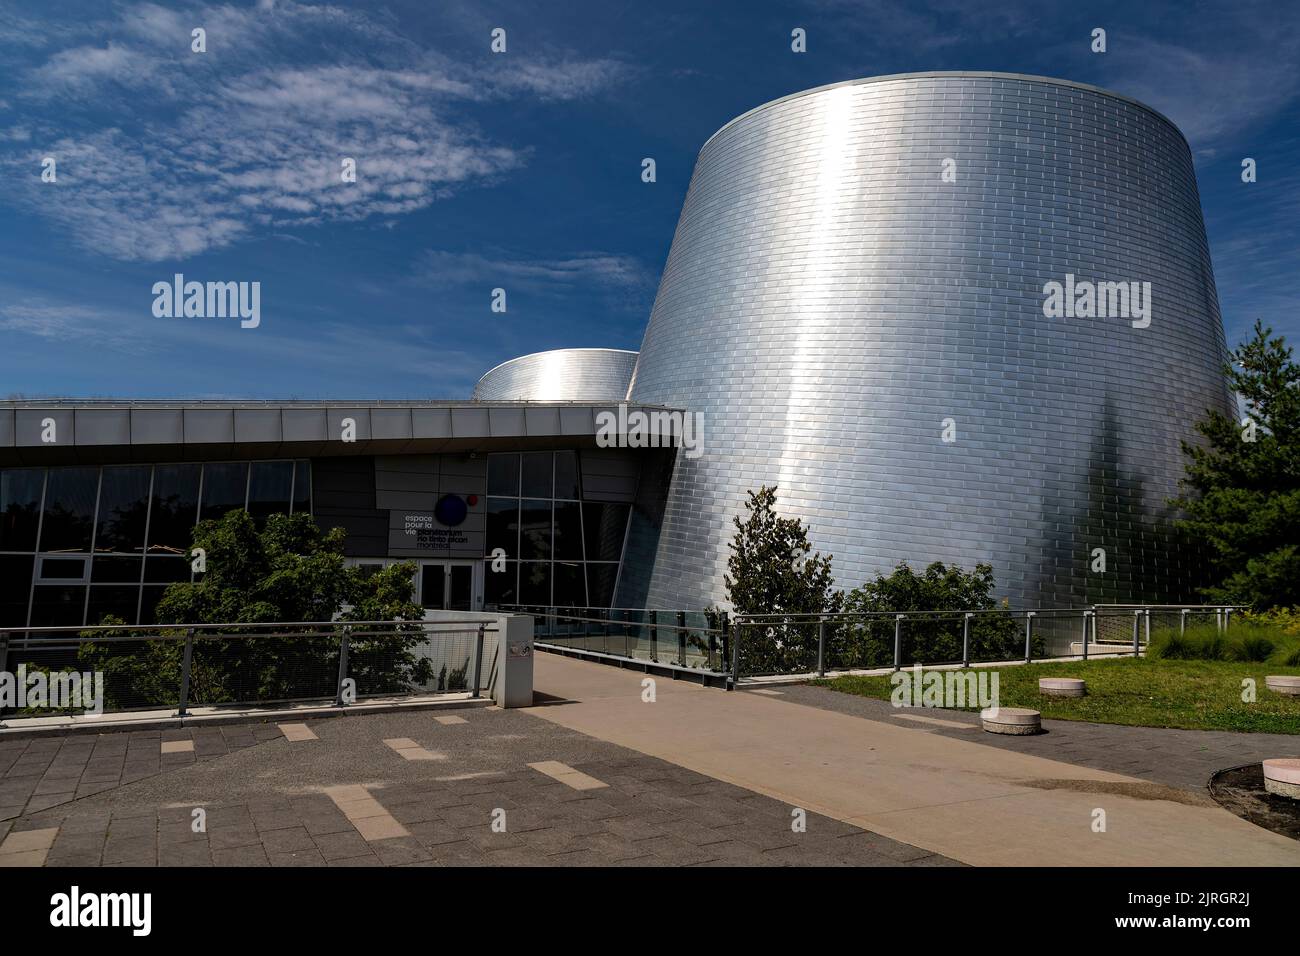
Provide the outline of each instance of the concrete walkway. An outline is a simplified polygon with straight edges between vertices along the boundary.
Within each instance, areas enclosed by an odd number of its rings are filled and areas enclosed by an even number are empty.
[[[1116,865],[1221,866],[1300,865],[1300,844],[1240,820],[1204,796],[1134,778],[930,732],[924,724],[896,726],[750,693],[728,693],[662,678],[655,680],[656,702],[643,702],[642,674],[542,653],[535,659],[535,689],[550,699],[528,711],[547,720],[809,810],[974,865]],[[1105,811],[1105,832],[1093,832],[1097,811]]]

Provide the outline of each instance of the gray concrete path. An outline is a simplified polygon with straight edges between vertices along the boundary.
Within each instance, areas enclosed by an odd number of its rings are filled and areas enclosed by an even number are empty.
[[[654,681],[655,702],[644,701],[643,674],[539,653],[535,663],[535,686],[546,702],[529,711],[555,723],[932,852],[976,865],[1155,865],[1221,866],[1300,865],[1300,844],[1241,820],[1202,795],[1134,777],[1022,752],[1007,744],[991,747],[980,742],[981,730],[964,731],[972,738],[935,733],[925,722],[897,721],[900,726],[796,703],[778,695],[721,692],[663,678]],[[1105,832],[1094,829],[1104,813]],[[1042,750],[1041,738],[1029,746]]]

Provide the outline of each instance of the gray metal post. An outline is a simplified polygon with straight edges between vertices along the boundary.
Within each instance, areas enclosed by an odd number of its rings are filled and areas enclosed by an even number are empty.
[[[679,665],[683,667],[687,667],[687,638],[685,626],[685,611],[679,610],[676,614],[676,623],[678,635],[678,649]]]
[[[345,627],[340,638],[339,666],[337,680],[335,705],[339,707],[345,706],[344,693],[344,683],[347,677],[350,639],[350,629]]]
[[[1133,627],[1132,632],[1133,654],[1135,657],[1139,656],[1139,622],[1143,611],[1138,610],[1134,612]]]
[[[722,612],[721,616],[720,625],[722,633],[721,640],[721,649],[722,657],[720,670],[726,670],[732,661],[731,650],[734,640],[731,630],[728,612]]]
[[[1180,612],[1180,636],[1185,635],[1187,616],[1189,613],[1189,609],[1182,609]]]
[[[658,662],[657,633],[657,610],[651,610],[650,615],[650,625],[649,629],[650,645],[650,660]]]
[[[970,653],[969,649],[970,639],[970,628],[971,620],[974,615],[970,612],[966,612],[963,619],[963,632],[962,661],[963,667],[969,668],[970,664]]]
[[[1030,611],[1026,613],[1025,640],[1025,663],[1031,663],[1032,645],[1032,625],[1035,612]]]
[[[1093,613],[1086,610],[1083,613],[1082,644],[1082,657],[1085,662],[1088,658],[1089,632],[1089,616]]]
[[[901,670],[901,624],[905,616],[901,613],[896,616],[896,621],[894,643],[894,671]]]
[[[474,670],[473,698],[479,698],[481,685],[481,669],[483,653],[485,629],[486,625],[482,622],[477,629],[476,654]]]
[[[1230,616],[1232,612],[1232,607],[1224,608],[1224,629],[1226,633],[1230,627]]]
[[[731,659],[732,673],[732,684],[734,688],[738,683],[740,666],[739,659],[739,648],[741,641],[741,634],[744,626],[743,623],[737,625],[732,634],[732,655]]]
[[[187,715],[187,707],[190,689],[194,628],[187,629],[183,652],[181,683],[177,716],[183,717]]]
[[[1151,632],[1150,609],[1148,608],[1143,611],[1144,621],[1144,642],[1147,647],[1149,647],[1151,638]]]
[[[818,640],[817,669],[819,677],[825,677],[825,640],[826,622],[824,618],[818,622]]]

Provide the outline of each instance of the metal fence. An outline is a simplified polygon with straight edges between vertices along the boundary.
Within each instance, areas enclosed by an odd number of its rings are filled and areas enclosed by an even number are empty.
[[[732,678],[890,668],[897,669],[918,664],[930,666],[1042,660],[1067,657],[1140,656],[1155,630],[1177,629],[1181,634],[1189,624],[1212,618],[1220,631],[1226,630],[1232,613],[1244,609],[1234,606],[1095,605],[1091,608],[1014,610],[871,612],[794,615],[736,615],[733,622],[734,642]]]
[[[498,631],[490,621],[444,621],[283,622],[143,627],[30,628],[0,632],[0,673],[12,675],[14,685],[23,687],[22,698],[0,699],[0,716],[45,716],[93,711],[91,703],[53,705],[48,694],[38,698],[30,689],[67,682],[77,674],[81,683],[99,681],[99,707],[106,712],[167,709],[183,716],[192,708],[319,701],[342,705],[369,698],[463,692],[479,698],[497,666],[495,641],[485,648],[487,635]]]
[[[732,684],[744,677],[811,674],[924,665],[966,665],[1017,660],[1030,661],[1069,657],[1095,658],[1142,654],[1154,630],[1176,629],[1181,633],[1191,624],[1212,620],[1222,632],[1238,606],[1097,605],[1074,609],[884,612],[729,615],[725,612],[618,608],[576,608],[510,605],[502,610],[533,615],[539,647],[694,669],[728,677]]]

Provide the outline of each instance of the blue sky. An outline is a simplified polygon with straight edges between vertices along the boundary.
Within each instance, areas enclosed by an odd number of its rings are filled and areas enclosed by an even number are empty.
[[[698,149],[721,124],[764,101],[809,87],[862,76],[940,69],[996,70],[1051,75],[1098,85],[1142,99],[1179,123],[1193,147],[1228,340],[1236,343],[1257,317],[1300,341],[1295,276],[1300,233],[1300,8],[1277,3],[959,3],[954,0],[808,0],[804,2],[450,2],[194,4],[0,1],[0,396],[39,397],[465,398],[481,372],[518,353],[568,346],[638,347]],[[261,281],[263,324],[154,318],[152,286],[178,272],[191,279]],[[358,184],[340,185],[340,156],[358,159]],[[1088,35],[1098,25],[1108,30],[1108,53],[1091,54]],[[790,52],[790,30],[798,25],[808,32],[808,53]],[[57,157],[58,184],[40,182],[42,157]],[[490,289],[508,289],[508,313],[489,311]],[[1259,182],[1241,184],[1240,161],[1257,159]],[[492,28],[507,29],[507,53],[489,51]],[[190,30],[206,29],[207,53],[191,53]],[[641,183],[641,159],[656,159],[658,182]]]

